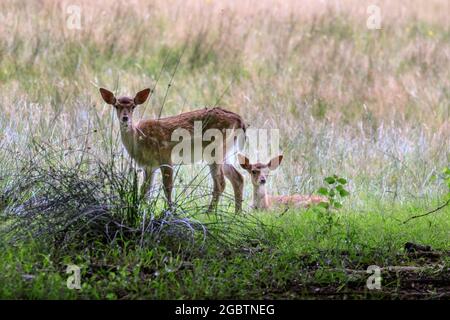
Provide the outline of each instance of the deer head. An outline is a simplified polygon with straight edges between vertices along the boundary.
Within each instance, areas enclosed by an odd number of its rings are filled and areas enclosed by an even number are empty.
[[[100,92],[104,101],[108,104],[114,106],[117,112],[117,115],[120,122],[121,126],[126,127],[131,127],[133,122],[132,121],[133,112],[136,106],[144,103],[147,99],[151,91],[149,88],[140,91],[136,94],[134,98],[126,97],[122,97],[116,98],[112,92],[104,88],[100,88]]]
[[[251,164],[248,158],[238,153],[238,159],[241,166],[244,169],[250,174],[252,183],[255,188],[265,185],[268,179],[270,172],[276,169],[280,164],[284,156],[280,155],[272,159],[267,163],[265,164],[257,162],[258,163]]]

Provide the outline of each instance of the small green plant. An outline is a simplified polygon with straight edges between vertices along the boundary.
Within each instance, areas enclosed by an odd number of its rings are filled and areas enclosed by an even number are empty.
[[[321,234],[328,234],[334,226],[338,225],[338,220],[336,216],[332,214],[332,210],[341,208],[343,199],[351,193],[344,188],[347,184],[347,179],[334,175],[333,176],[329,176],[324,179],[325,185],[319,188],[317,192],[322,196],[326,197],[326,201],[321,202],[313,209],[318,212],[320,227],[318,232]]]
[[[325,177],[324,181],[326,185],[318,189],[318,193],[326,197],[328,201],[320,203],[320,206],[324,208],[328,211],[333,208],[337,209],[342,207],[342,200],[350,194],[345,188],[347,181],[345,178],[340,177],[336,175]]]

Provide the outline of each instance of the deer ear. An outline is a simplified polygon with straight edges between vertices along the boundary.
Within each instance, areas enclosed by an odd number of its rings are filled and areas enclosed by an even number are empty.
[[[134,103],[137,105],[143,104],[147,99],[149,95],[151,90],[148,88],[138,92],[135,97],[134,99]]]
[[[272,159],[271,159],[267,165],[268,166],[270,170],[275,170],[280,165],[283,158],[283,157],[284,156],[280,155],[276,157]]]
[[[248,158],[241,154],[238,154],[238,160],[241,167],[246,170],[250,170],[250,162]]]
[[[116,102],[116,98],[115,98],[113,93],[107,89],[101,88],[99,89],[103,99],[107,104],[114,105]]]

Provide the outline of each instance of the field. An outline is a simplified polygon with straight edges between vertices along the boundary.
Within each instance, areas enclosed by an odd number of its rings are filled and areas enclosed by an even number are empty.
[[[379,30],[367,27],[369,1],[224,0],[84,1],[74,2],[7,0],[0,4],[0,299],[195,299],[214,298],[280,299],[450,299],[450,232],[449,175],[442,171],[450,165],[450,30],[448,1],[377,1],[381,19]],[[147,200],[137,197],[141,174],[121,144],[119,125],[112,107],[105,104],[97,90],[103,86],[120,95],[131,95],[147,87],[154,89],[148,102],[136,109],[138,119],[173,115],[207,106],[221,106],[242,115],[250,128],[279,129],[280,149],[285,159],[267,182],[272,195],[316,194],[321,187],[331,187],[324,179],[333,175],[345,178],[349,195],[338,199],[343,208],[328,210],[318,208],[265,211],[251,211],[252,187],[246,172],[244,212],[235,216],[229,183],[217,213],[206,215],[202,209],[211,193],[211,182],[202,164],[177,167],[175,212],[167,210],[162,195]],[[80,267],[81,289],[67,288],[67,265]],[[369,289],[367,267],[378,266],[381,273],[381,288]],[[438,209],[426,216],[408,219]]]

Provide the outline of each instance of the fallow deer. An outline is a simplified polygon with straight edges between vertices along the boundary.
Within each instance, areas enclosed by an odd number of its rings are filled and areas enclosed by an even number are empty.
[[[312,195],[300,195],[278,196],[270,196],[267,191],[266,184],[271,171],[275,170],[280,164],[284,156],[280,155],[272,159],[266,164],[258,162],[253,164],[251,164],[249,159],[242,154],[238,154],[239,162],[242,168],[246,170],[250,174],[253,187],[253,209],[268,210],[281,206],[288,207],[308,207],[314,204],[318,204],[321,202],[325,202],[329,201],[325,197]]]
[[[121,140],[131,158],[144,170],[144,181],[141,187],[141,194],[144,195],[148,192],[152,185],[155,170],[160,168],[162,173],[162,180],[168,206],[172,206],[173,173],[172,148],[180,141],[171,141],[172,133],[177,129],[184,129],[192,133],[194,129],[194,122],[200,121],[202,125],[202,133],[209,129],[215,129],[220,131],[241,129],[245,132],[246,127],[242,118],[237,114],[217,107],[197,110],[165,118],[157,119],[142,120],[137,123],[133,122],[133,110],[146,101],[151,91],[149,88],[137,93],[134,98],[128,97],[122,97],[116,98],[112,92],[100,87],[100,92],[103,99],[107,104],[115,107],[120,124]],[[230,164],[225,162],[228,150],[227,145],[228,141],[224,138],[221,142],[224,149],[224,161],[220,163],[208,163],[213,180],[213,190],[209,210],[214,210],[217,206],[219,199],[225,188],[225,176],[231,183],[234,191],[236,212],[241,211],[243,190],[243,176]],[[202,142],[201,148],[205,147],[206,143]]]

